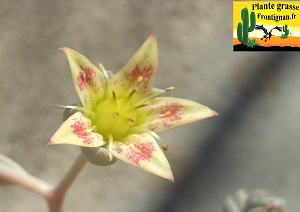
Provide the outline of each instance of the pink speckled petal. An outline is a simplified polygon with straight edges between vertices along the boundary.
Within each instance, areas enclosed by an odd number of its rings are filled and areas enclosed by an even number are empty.
[[[86,57],[75,51],[69,48],[63,47],[65,48],[61,48],[66,55],[68,59],[73,79],[74,84],[78,95],[83,106],[88,106],[91,104],[92,98],[92,94],[95,93],[99,94],[99,92],[102,92],[101,87],[101,83],[103,83],[104,79],[103,75],[100,70],[89,61]]]
[[[157,175],[161,177],[165,178],[171,181],[174,181],[173,175],[169,164],[164,154],[158,145],[155,140],[149,133],[144,133],[140,135],[135,134],[130,136],[123,142],[113,142],[112,154],[119,159],[127,163],[138,167],[144,170]]]
[[[149,101],[149,106],[145,107],[149,116],[152,116],[152,121],[149,122],[149,127],[151,131],[157,132],[161,132],[184,125],[189,124],[202,119],[218,115],[216,112],[203,105],[197,103],[192,101],[183,99],[168,97],[159,97]]]
[[[82,114],[82,113],[78,112],[68,118],[60,127],[50,140],[51,141],[47,144],[49,145],[58,144],[69,144],[78,146],[89,147],[96,147],[101,146],[106,143],[103,141],[103,137],[99,134],[97,133],[91,132],[91,121],[87,118]]]
[[[158,53],[156,37],[153,33],[144,43],[123,68],[118,72],[114,76],[111,80],[113,88],[117,94],[125,91],[134,87],[135,87],[139,90],[136,92],[142,95],[148,95],[152,90],[153,84],[156,78],[157,73],[158,59]]]

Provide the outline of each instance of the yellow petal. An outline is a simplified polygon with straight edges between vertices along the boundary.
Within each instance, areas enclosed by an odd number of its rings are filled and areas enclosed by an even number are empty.
[[[67,56],[69,63],[73,79],[74,85],[76,89],[78,95],[83,106],[87,106],[91,104],[93,93],[99,94],[102,90],[101,85],[104,81],[104,79],[103,75],[100,70],[89,61],[86,57],[75,51],[69,48],[64,47],[66,48],[61,48]]]
[[[137,93],[142,94],[140,95],[145,95],[149,94],[152,90],[154,81],[155,81],[157,73],[158,59],[158,53],[156,37],[153,33],[144,43],[128,62],[111,80],[113,88],[117,93],[121,93],[125,91],[134,87],[138,89]]]
[[[58,144],[69,144],[78,146],[89,147],[98,147],[103,145],[106,143],[103,141],[103,137],[100,134],[92,132],[91,123],[92,122],[81,113],[77,112],[71,116],[64,122],[62,124],[60,127],[50,140],[51,141],[47,144],[49,145]]]
[[[144,109],[148,110],[148,115],[152,117],[152,121],[149,122],[149,129],[157,133],[188,124],[189,124],[202,119],[218,115],[216,112],[203,105],[197,103],[189,100],[170,97],[159,97],[149,101],[149,105]]]
[[[140,135],[136,134],[128,137],[122,142],[118,142],[114,141],[113,143],[112,154],[117,158],[131,165],[133,165],[151,173],[167,179],[173,182],[174,180],[172,172],[169,164],[164,154],[158,145],[155,140],[149,133],[144,133]]]

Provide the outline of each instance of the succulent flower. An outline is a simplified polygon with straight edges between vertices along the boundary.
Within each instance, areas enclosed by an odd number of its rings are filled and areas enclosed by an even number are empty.
[[[174,180],[170,166],[164,154],[155,140],[160,139],[157,133],[187,124],[191,123],[198,120],[217,115],[217,113],[206,107],[195,102],[183,99],[169,97],[165,97],[166,92],[173,89],[173,87],[164,90],[154,89],[153,86],[157,74],[158,56],[156,37],[152,34],[122,69],[113,76],[100,64],[98,68],[94,65],[85,57],[79,53],[69,48],[61,48],[68,58],[75,87],[81,102],[82,107],[70,105],[71,106],[56,106],[60,108],[76,109],[78,111],[65,120],[57,131],[50,140],[49,145],[56,144],[70,144],[83,147],[85,156],[89,154],[89,147],[93,155],[97,149],[106,149],[110,160],[115,157],[129,164],[172,181]]]

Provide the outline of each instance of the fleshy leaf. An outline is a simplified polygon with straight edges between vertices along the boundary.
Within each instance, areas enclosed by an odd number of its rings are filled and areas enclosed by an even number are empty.
[[[218,115],[216,112],[203,105],[197,103],[189,100],[170,97],[159,97],[149,101],[152,102],[144,109],[148,110],[148,115],[153,116],[152,121],[149,122],[149,129],[157,133],[161,132],[184,125],[189,124],[202,119]]]
[[[132,135],[128,137],[122,142],[113,142],[112,154],[119,159],[131,165],[133,165],[151,173],[152,173],[167,179],[173,182],[174,180],[170,166],[164,154],[158,145],[155,140],[151,135],[147,133],[139,134]]]
[[[69,63],[73,79],[74,85],[81,102],[83,106],[88,106],[91,104],[91,100],[93,100],[92,95],[93,93],[97,93],[102,92],[101,87],[101,83],[102,83],[104,79],[103,75],[100,70],[89,61],[86,57],[75,51],[69,48],[63,47],[65,48],[61,48],[67,56]]]
[[[90,119],[86,118],[82,113],[78,112],[68,118],[60,127],[50,140],[51,141],[47,144],[49,145],[56,144],[68,144],[86,147],[96,147],[101,146],[106,143],[103,141],[103,137],[100,134],[92,132],[91,123]]]
[[[15,178],[22,178],[22,176],[28,176],[28,173],[17,163],[4,155],[0,154],[0,185],[5,185],[13,183],[6,180],[4,179],[6,178],[10,179]]]
[[[158,53],[156,37],[153,33],[144,43],[123,68],[118,72],[116,74],[111,80],[113,88],[117,92],[122,92],[131,89],[135,87],[139,90],[136,92],[142,95],[148,95],[152,90],[153,85],[156,78],[157,73],[158,61]]]

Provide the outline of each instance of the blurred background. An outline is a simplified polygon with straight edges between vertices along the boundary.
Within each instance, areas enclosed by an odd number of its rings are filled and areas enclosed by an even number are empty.
[[[0,152],[20,163],[30,173],[53,183],[58,182],[80,152],[78,147],[61,145],[48,147],[46,145],[62,121],[62,111],[55,108],[55,104],[78,104],[79,100],[75,91],[66,57],[58,48],[66,46],[74,49],[83,54],[95,64],[102,62],[107,69],[116,72],[121,68],[152,32],[156,33],[159,49],[159,71],[156,87],[162,88],[176,86],[171,95],[197,101],[217,111],[221,115],[161,134],[164,142],[169,144],[169,149],[166,154],[172,168],[175,179],[173,183],[118,161],[115,165],[108,167],[99,167],[89,164],[84,168],[67,194],[63,211],[153,212],[174,211],[192,211],[215,212],[221,211],[223,201],[226,196],[241,188],[249,189],[264,188],[279,196],[284,197],[288,203],[288,211],[298,211],[300,185],[299,122],[300,53],[258,53],[233,52],[232,35],[232,2],[217,0],[190,0],[186,1],[172,0],[161,1],[129,0],[113,0],[109,1],[91,0],[80,1],[70,0],[49,0],[5,1],[1,0],[0,8]],[[28,211],[33,212],[48,211],[46,202],[34,194],[22,188],[14,186],[0,187],[0,211]]]

